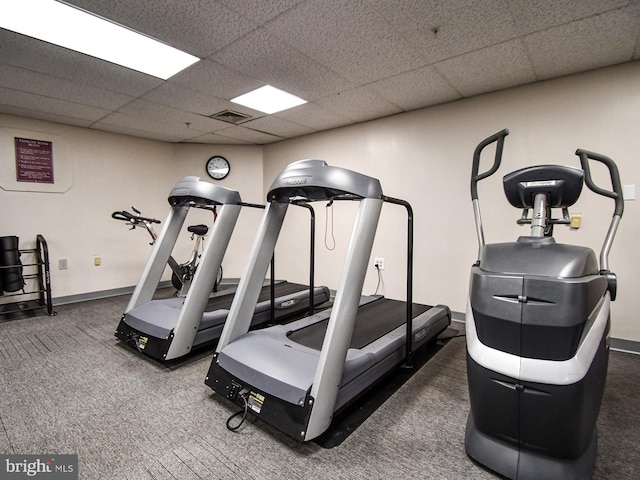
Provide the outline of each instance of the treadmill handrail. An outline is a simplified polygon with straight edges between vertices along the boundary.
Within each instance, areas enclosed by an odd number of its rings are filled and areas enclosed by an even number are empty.
[[[386,202],[399,205],[404,206],[407,211],[408,222],[407,223],[407,256],[406,301],[406,332],[405,347],[406,351],[405,360],[405,367],[410,369],[413,368],[413,319],[412,310],[413,272],[413,227],[414,223],[413,210],[409,202],[391,197],[383,195],[382,199]]]
[[[309,209],[310,215],[310,270],[308,306],[310,316],[314,314],[314,293],[315,287],[314,283],[315,271],[314,267],[315,263],[315,211],[311,205],[303,201],[296,202],[292,202],[292,204]],[[275,319],[275,252],[274,252],[271,260],[270,269],[271,278],[270,282],[271,288],[271,292],[270,299],[271,303],[270,308],[270,316],[272,323]]]
[[[316,225],[315,220],[315,210],[311,205],[303,201],[294,202],[295,205],[308,209],[310,216],[310,253],[309,276],[309,314],[310,316],[314,314],[314,304],[313,297],[314,299],[315,257],[315,229]]]
[[[305,202],[299,201],[301,202],[291,202],[294,204],[308,209],[310,213],[310,264],[309,297],[309,315],[313,315],[314,311],[314,296],[315,286],[314,282],[315,274],[315,211],[312,206]],[[271,278],[270,285],[271,290],[270,301],[271,301],[270,314],[271,321],[275,321],[275,255],[273,255],[271,260],[270,269]],[[265,209],[267,205],[242,202],[239,205],[254,208]]]
[[[342,376],[373,245],[382,206],[386,202],[404,205],[409,215],[408,256],[412,265],[413,243],[412,210],[407,202],[390,197],[383,197],[379,181],[341,168],[333,168],[320,161],[302,161],[287,167],[274,183],[279,191],[270,190],[268,197],[269,202],[260,227],[254,239],[254,244],[231,307],[212,361],[213,366],[231,343],[248,332],[250,315],[255,307],[259,290],[279,235],[289,204],[298,202],[302,199],[313,201],[340,199],[356,200],[360,203],[327,327],[315,372],[307,400],[312,407],[308,418],[306,431],[299,433],[304,439],[312,439],[327,429],[333,415]],[[412,271],[410,267],[409,284],[408,312],[411,322],[412,306]],[[356,179],[362,179],[364,184],[358,184]]]

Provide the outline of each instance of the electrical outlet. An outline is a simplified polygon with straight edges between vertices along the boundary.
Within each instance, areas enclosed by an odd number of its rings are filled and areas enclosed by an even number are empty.
[[[628,201],[629,200],[635,200],[636,196],[636,187],[635,183],[630,185],[623,185],[623,199]]]
[[[581,214],[575,214],[570,216],[570,228],[573,229],[579,229],[581,225]]]
[[[68,267],[68,260],[65,258],[61,259],[59,259],[58,266],[59,270],[66,270]]]
[[[385,262],[384,258],[378,257],[377,256],[374,260],[374,267],[378,268],[380,270],[384,270],[385,268]]]

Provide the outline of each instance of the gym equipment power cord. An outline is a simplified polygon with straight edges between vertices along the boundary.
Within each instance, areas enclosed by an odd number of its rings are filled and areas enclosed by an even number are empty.
[[[376,268],[378,276],[378,282],[375,290],[374,295],[377,295],[380,287],[382,284],[382,288],[384,291],[384,282],[381,269],[380,268],[377,264],[373,266]],[[449,340],[455,338],[464,337],[467,335],[464,333],[460,333],[455,335],[444,337],[438,337],[439,340]]]
[[[241,410],[235,413],[228,418],[226,422],[226,426],[229,431],[236,432],[240,428],[246,419],[248,412],[248,407],[249,405],[247,399],[248,392],[246,393],[240,393],[239,395],[242,399],[245,407]],[[233,426],[231,425],[231,421],[239,415],[243,415],[240,421],[237,425]]]
[[[333,203],[333,199],[326,205],[325,228],[325,236],[324,240],[326,249],[330,251],[335,250],[336,244],[335,239],[333,231],[334,230]],[[330,225],[330,237],[332,244],[330,248],[327,237],[329,233],[329,227]],[[331,216],[331,221],[329,225],[329,216]]]
[[[382,284],[383,292],[384,290],[384,282],[381,270],[378,264],[374,265],[377,271],[378,278],[378,282],[375,290],[374,295],[378,295],[378,290]]]
[[[456,338],[464,337],[467,335],[464,333],[459,333],[454,335],[443,337],[438,337],[438,340],[440,340],[444,341]]]

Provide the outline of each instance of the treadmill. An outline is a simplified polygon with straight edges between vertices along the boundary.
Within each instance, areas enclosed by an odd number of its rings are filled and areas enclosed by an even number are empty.
[[[413,350],[432,341],[450,325],[450,309],[442,304],[434,307],[412,303],[412,245],[413,227],[411,206],[406,202],[385,196],[378,180],[346,169],[330,166],[322,160],[301,160],[290,165],[275,179],[268,193],[268,204],[245,272],[240,283],[205,381],[216,393],[243,407],[247,411],[298,441],[310,441],[326,431],[337,412],[355,400],[388,373],[403,363],[411,367]],[[257,301],[261,284],[274,248],[289,204],[300,199],[306,201],[352,200],[360,203],[342,274],[332,308],[291,323],[249,332],[251,313]],[[404,206],[408,211],[407,302],[377,296],[361,296],[380,212],[385,202]]]
[[[126,344],[146,355],[161,361],[174,360],[215,342],[219,339],[237,286],[222,282],[218,287],[218,291],[212,293],[218,272],[241,208],[245,206],[264,208],[263,206],[243,203],[238,192],[221,186],[202,181],[198,177],[188,176],[181,179],[172,189],[168,199],[171,209],[141,277],[117,328],[115,336]],[[152,299],[190,207],[210,209],[212,205],[218,207],[218,213],[186,298]],[[251,326],[256,327],[269,322],[283,321],[308,310],[312,312],[313,307],[330,300],[329,288],[309,286],[274,280],[267,281],[262,277],[260,297],[252,316]]]

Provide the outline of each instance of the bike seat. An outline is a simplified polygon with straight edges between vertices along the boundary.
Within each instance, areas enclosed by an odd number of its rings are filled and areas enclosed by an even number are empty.
[[[207,225],[201,224],[197,225],[193,225],[188,227],[189,232],[197,235],[202,236],[206,235],[208,233],[208,229]]]

